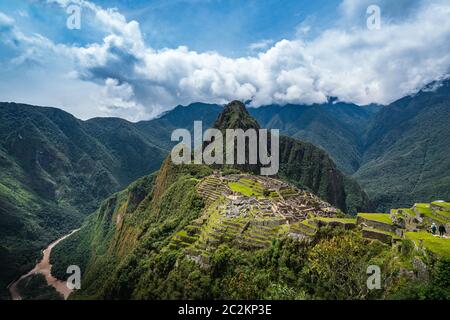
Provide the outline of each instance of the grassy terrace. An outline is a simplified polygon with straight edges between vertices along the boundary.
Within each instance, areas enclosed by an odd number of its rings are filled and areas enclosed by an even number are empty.
[[[405,213],[413,217],[417,216],[416,215],[416,214],[413,209],[409,208],[401,208],[397,210],[401,210]]]
[[[448,223],[448,221],[444,218],[441,216],[450,217],[450,213],[449,212],[441,211],[434,212],[434,211],[435,210],[431,209],[430,204],[419,203],[415,205],[417,211],[424,216],[434,220],[440,223]]]
[[[377,233],[389,235],[393,237],[394,238],[399,238],[395,233],[382,230],[376,229],[365,227],[361,230],[363,230]]]
[[[389,214],[373,213],[358,213],[358,216],[365,219],[379,222],[391,225],[393,225],[393,223],[391,219]]]
[[[272,191],[271,193],[270,191],[269,197],[273,199],[278,199],[280,197],[278,193],[274,191]]]
[[[437,254],[445,257],[450,258],[450,238],[442,238],[435,236],[425,231],[421,232],[410,232],[406,233],[406,238],[412,240],[418,244],[419,240],[423,240],[424,247],[433,252]]]
[[[332,222],[349,223],[356,223],[356,219],[354,218],[330,218],[320,217],[316,217],[315,219],[320,221],[327,222]]]
[[[432,208],[431,210],[430,204],[421,203],[417,203],[416,205],[415,203],[416,210],[420,212],[420,213],[427,214],[427,213],[430,214],[432,213]]]
[[[305,234],[303,235],[313,236],[317,230],[317,227],[311,222],[313,221],[305,220],[304,221],[298,222],[295,223],[290,225],[290,231],[296,233]]]
[[[305,220],[299,222],[299,223],[313,228],[316,229],[317,229],[317,228],[313,222],[311,221],[313,220],[307,219]]]
[[[298,193],[295,189],[289,188],[285,189],[280,190],[280,193],[283,198],[290,198],[288,197],[293,196],[297,194]]]
[[[432,202],[433,205],[438,206],[445,208],[446,208],[450,209],[450,203],[446,202]]]
[[[418,211],[423,214],[432,217],[431,215],[439,215],[445,217],[450,218],[450,212],[442,210],[433,210],[429,204],[420,203],[415,205],[417,210]],[[434,202],[433,205],[438,206],[442,208],[449,208],[450,203],[442,203]],[[444,222],[446,221],[441,221]]]
[[[435,212],[437,212],[437,214],[438,214],[445,217],[450,218],[450,212],[446,211],[443,211],[439,210]]]
[[[250,197],[254,196],[257,197],[262,197],[264,189],[261,184],[255,181],[253,181],[249,179],[241,179],[237,182],[231,182],[228,184],[231,190],[242,194],[245,196]]]

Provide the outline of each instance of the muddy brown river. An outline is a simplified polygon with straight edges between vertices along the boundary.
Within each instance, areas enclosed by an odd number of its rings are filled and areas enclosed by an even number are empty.
[[[13,300],[23,300],[18,289],[18,284],[26,278],[36,274],[41,274],[45,276],[46,281],[48,285],[56,289],[56,291],[63,295],[64,299],[67,299],[72,292],[72,290],[68,288],[65,281],[58,280],[58,279],[52,276],[51,271],[52,266],[50,263],[50,257],[52,249],[59,243],[73,234],[79,230],[79,228],[53,242],[43,251],[43,257],[41,261],[37,263],[33,269],[27,273],[23,275],[17,280],[8,287]]]

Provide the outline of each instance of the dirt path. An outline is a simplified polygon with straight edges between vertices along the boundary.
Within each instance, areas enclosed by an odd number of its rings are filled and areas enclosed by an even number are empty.
[[[53,248],[59,243],[73,234],[80,229],[77,229],[55,241],[48,246],[43,252],[43,259],[29,272],[23,275],[17,280],[8,286],[12,300],[23,300],[18,289],[18,284],[24,279],[32,275],[37,274],[41,274],[45,276],[46,281],[48,285],[54,287],[56,291],[63,295],[65,300],[71,294],[72,290],[68,288],[65,281],[59,280],[51,275],[51,270],[52,266],[50,263],[50,255]]]

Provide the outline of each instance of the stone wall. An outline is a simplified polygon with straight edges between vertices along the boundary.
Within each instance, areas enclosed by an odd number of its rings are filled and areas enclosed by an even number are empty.
[[[378,240],[386,244],[391,245],[392,243],[392,237],[391,235],[380,232],[378,232],[375,230],[367,229],[363,229],[362,231],[362,235],[364,238]]]
[[[388,232],[395,232],[395,226],[381,222],[367,219],[360,216],[358,216],[357,219],[357,224],[360,225],[364,225],[377,229]]]

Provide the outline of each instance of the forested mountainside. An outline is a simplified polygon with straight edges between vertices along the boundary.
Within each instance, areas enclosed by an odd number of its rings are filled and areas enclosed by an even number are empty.
[[[411,231],[401,238],[396,230],[403,230],[416,222],[413,210],[404,209],[388,214],[360,214],[357,219],[344,215],[337,209],[312,194],[277,179],[267,178],[233,170],[219,170],[199,165],[175,165],[167,158],[157,175],[140,178],[128,188],[104,201],[98,211],[87,219],[80,231],[62,242],[55,248],[51,258],[55,274],[63,280],[66,276],[66,266],[76,264],[83,270],[82,289],[72,294],[71,299],[387,299],[406,299],[410,298],[449,299],[450,294],[447,275],[450,265],[447,239],[427,239],[423,249],[414,249],[421,233]],[[366,273],[368,265],[377,265],[382,269],[382,290],[368,290]],[[428,228],[428,224],[413,227]]]
[[[433,83],[414,95],[403,98],[383,108],[376,115],[367,132],[366,145],[366,150],[362,159],[362,165],[354,176],[368,193],[377,207],[381,210],[387,210],[392,207],[401,206],[410,206],[415,202],[430,202],[436,200],[450,200],[450,143],[450,80]]]
[[[323,105],[301,106],[288,105],[283,107],[271,106],[250,110],[251,114],[265,127],[280,128],[284,134],[310,142],[324,149],[343,171],[351,174],[362,186],[369,196],[375,208],[379,211],[387,211],[393,207],[410,206],[417,202],[429,202],[439,199],[448,200],[450,196],[450,161],[448,156],[450,148],[448,143],[450,136],[450,79],[431,83],[415,94],[405,97],[386,106],[369,106],[363,107],[332,101]]]
[[[359,211],[367,210],[370,206],[368,198],[364,192],[354,180],[344,175],[336,166],[329,156],[321,149],[309,143],[302,142],[286,136],[280,136],[280,144],[279,148],[280,162],[280,169],[277,176],[294,184],[302,188],[307,189],[334,205],[345,212],[350,212],[354,214]],[[260,124],[253,118],[245,107],[241,102],[235,101],[227,105],[216,121],[214,127],[224,132],[227,129],[261,129]],[[259,174],[259,168],[256,168],[253,172]],[[241,166],[236,166],[240,169],[249,169]]]
[[[134,124],[118,119],[95,119],[84,122],[63,111],[53,108],[45,108],[9,103],[0,103],[0,259],[2,263],[0,267],[0,294],[6,295],[6,285],[20,274],[29,269],[38,257],[40,249],[59,236],[80,225],[85,216],[95,210],[101,201],[143,175],[158,169],[167,152],[135,128]]]
[[[0,271],[1,294],[6,295],[5,285],[31,266],[43,246],[80,223],[85,215],[93,211],[104,198],[121,189],[138,178],[156,170],[173,145],[169,137],[174,128],[192,128],[193,120],[203,120],[203,128],[212,127],[223,107],[216,105],[196,103],[185,107],[179,106],[154,120],[131,123],[121,119],[101,118],[82,121],[61,110],[9,103],[0,103],[0,240],[0,258],[11,263],[3,264]],[[282,137],[284,163],[281,167],[280,177],[287,179],[294,175],[296,181],[340,207],[363,208],[365,196],[355,179],[363,186],[377,211],[388,211],[391,207],[410,206],[415,202],[429,202],[440,199],[448,200],[450,187],[449,135],[450,111],[449,79],[431,84],[416,94],[399,100],[388,106],[372,106],[360,107],[331,100],[327,104],[308,106],[268,106],[248,111],[263,127],[281,129],[282,134],[310,142],[324,150],[333,161],[326,158],[317,148]],[[319,154],[320,164],[315,168],[305,168],[288,159],[301,158],[306,155],[312,159]],[[329,179],[328,183],[321,183],[305,175],[295,176],[306,169],[316,173],[311,176]],[[347,193],[338,195],[334,184],[343,179]],[[340,170],[353,175],[349,176],[334,174]],[[326,185],[331,189],[317,188]],[[317,174],[317,167],[324,171]],[[332,174],[326,174],[327,167]]]
[[[203,104],[195,104],[188,107],[179,107],[155,120],[134,124],[121,119],[109,118],[97,118],[82,122],[62,110],[9,103],[1,103],[0,108],[1,123],[0,128],[1,143],[0,151],[2,171],[0,182],[1,238],[0,255],[3,261],[11,262],[3,264],[1,274],[2,294],[7,295],[5,288],[15,277],[29,269],[43,247],[57,237],[80,224],[85,215],[95,210],[102,200],[142,176],[157,170],[173,144],[170,140],[171,131],[178,127],[191,128],[194,120],[203,120],[205,128],[213,123],[222,107]],[[342,178],[326,154],[312,146],[298,142],[297,154],[282,153],[287,163],[282,167],[292,171],[294,167],[288,162],[305,158],[305,162],[294,168],[297,174],[292,181],[319,194],[334,203],[344,211],[348,209],[355,211],[356,205],[362,205],[359,187],[347,193],[341,190]],[[327,180],[328,173],[338,174],[340,178]],[[351,200],[347,208],[347,196],[357,199],[354,208]],[[321,160],[313,165],[311,160]],[[308,168],[308,163],[316,167]]]
[[[264,128],[275,128],[280,129],[283,134],[302,141],[306,141],[325,150],[331,157],[340,169],[348,174],[352,174],[357,171],[361,163],[361,159],[364,152],[365,142],[365,134],[372,120],[374,115],[381,107],[362,107],[330,100],[330,102],[325,104],[305,105],[265,106],[248,110],[252,115]]]

